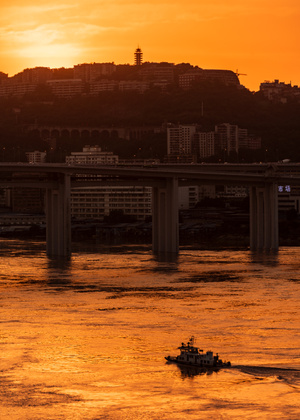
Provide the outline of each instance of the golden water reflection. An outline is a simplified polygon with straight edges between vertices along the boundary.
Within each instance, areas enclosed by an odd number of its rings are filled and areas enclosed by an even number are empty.
[[[227,419],[299,419],[299,374],[294,368],[300,369],[299,301],[300,289],[298,249],[290,248],[278,253],[275,264],[270,263],[270,258],[257,260],[247,251],[184,251],[176,262],[162,263],[154,259],[149,251],[102,254],[94,253],[73,255],[71,261],[56,263],[37,251],[11,256],[3,251],[0,260],[1,275],[0,290],[1,330],[0,407],[1,419],[87,419]],[[222,369],[217,372],[195,372],[190,369],[184,370],[165,362],[164,357],[169,354],[176,354],[178,344],[195,334],[199,346],[219,353],[222,358],[232,362],[234,368]]]

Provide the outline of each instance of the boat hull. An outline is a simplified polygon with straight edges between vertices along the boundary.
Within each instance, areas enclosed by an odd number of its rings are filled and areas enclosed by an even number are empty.
[[[179,360],[175,357],[171,356],[167,356],[164,358],[168,361],[166,362],[174,363],[179,365],[195,367],[202,368],[211,369],[218,368],[231,367],[231,363],[230,362],[226,362],[218,361],[215,363],[210,365],[208,364],[199,363],[187,362],[180,360]]]

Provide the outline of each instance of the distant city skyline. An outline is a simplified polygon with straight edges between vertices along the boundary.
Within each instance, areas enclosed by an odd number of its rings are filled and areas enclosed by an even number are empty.
[[[41,66],[53,68],[70,67],[80,63],[103,62],[114,62],[118,64],[134,64],[134,51],[139,45],[142,49],[144,61],[157,62],[165,61],[176,64],[184,62],[207,69],[224,69],[245,74],[240,76],[241,83],[251,90],[259,91],[259,85],[266,80],[278,80],[300,86],[298,42],[300,36],[299,19],[300,10],[298,1],[266,0],[257,1],[221,0],[199,2],[192,0],[188,4],[178,0],[160,2],[154,0],[150,3],[119,0],[96,2],[92,0],[65,1],[51,0],[46,2],[34,0],[29,5],[23,0],[15,0],[7,5],[1,5],[0,24],[0,71],[12,76],[26,68]]]

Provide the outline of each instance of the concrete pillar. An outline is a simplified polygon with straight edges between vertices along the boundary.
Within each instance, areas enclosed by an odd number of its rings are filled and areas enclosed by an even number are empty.
[[[71,224],[70,201],[70,176],[65,174],[58,174],[58,181],[57,188],[53,189],[46,189],[46,230],[47,252],[48,256],[68,256],[71,252]]]
[[[266,184],[265,191],[265,205],[266,209],[265,214],[265,227],[266,225],[265,234],[265,246],[267,249],[278,250],[278,245],[279,240],[278,235],[278,184]]]
[[[251,186],[249,190],[250,202],[249,210],[250,216],[250,249],[256,250],[257,246],[258,239],[257,236],[257,201],[256,188]]]
[[[178,253],[179,247],[179,233],[178,210],[178,178],[166,178],[162,186],[152,188],[152,247],[154,252],[158,254]]]
[[[250,246],[251,250],[266,249],[278,250],[278,195],[277,184],[270,183],[262,187],[250,187]]]

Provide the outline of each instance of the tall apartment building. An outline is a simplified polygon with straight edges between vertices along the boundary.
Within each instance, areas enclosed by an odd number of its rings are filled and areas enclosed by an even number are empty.
[[[222,150],[226,151],[227,155],[233,152],[238,153],[240,149],[257,150],[261,148],[261,138],[249,134],[247,129],[240,128],[236,125],[232,125],[228,123],[224,123],[216,126],[215,128],[216,138],[215,149],[219,151]]]
[[[238,149],[244,148],[248,148],[248,138],[249,140],[248,130],[246,129],[238,128]]]
[[[222,153],[225,156],[233,152],[238,153],[240,149],[249,149],[256,150],[261,148],[261,138],[250,136],[247,129],[239,128],[238,126],[227,123],[223,123],[215,126],[215,131],[207,132],[200,131],[200,127],[195,124],[189,125],[178,125],[170,124],[167,128],[167,154],[165,161],[169,163],[184,163],[199,162],[211,156]]]
[[[193,125],[171,125],[167,127],[167,151],[168,155],[183,155],[192,154],[192,141],[193,137],[196,132],[197,127],[194,123]]]
[[[223,124],[216,125],[215,128],[216,136],[218,143],[218,148],[221,150],[225,150],[227,154],[234,152],[238,153],[239,145],[239,129],[237,125],[232,125],[228,123],[221,123]]]
[[[194,153],[197,157],[197,161],[199,162],[203,159],[207,158],[214,155],[215,153],[215,141],[216,133],[214,132],[197,132],[194,134],[193,141],[193,151]]]

